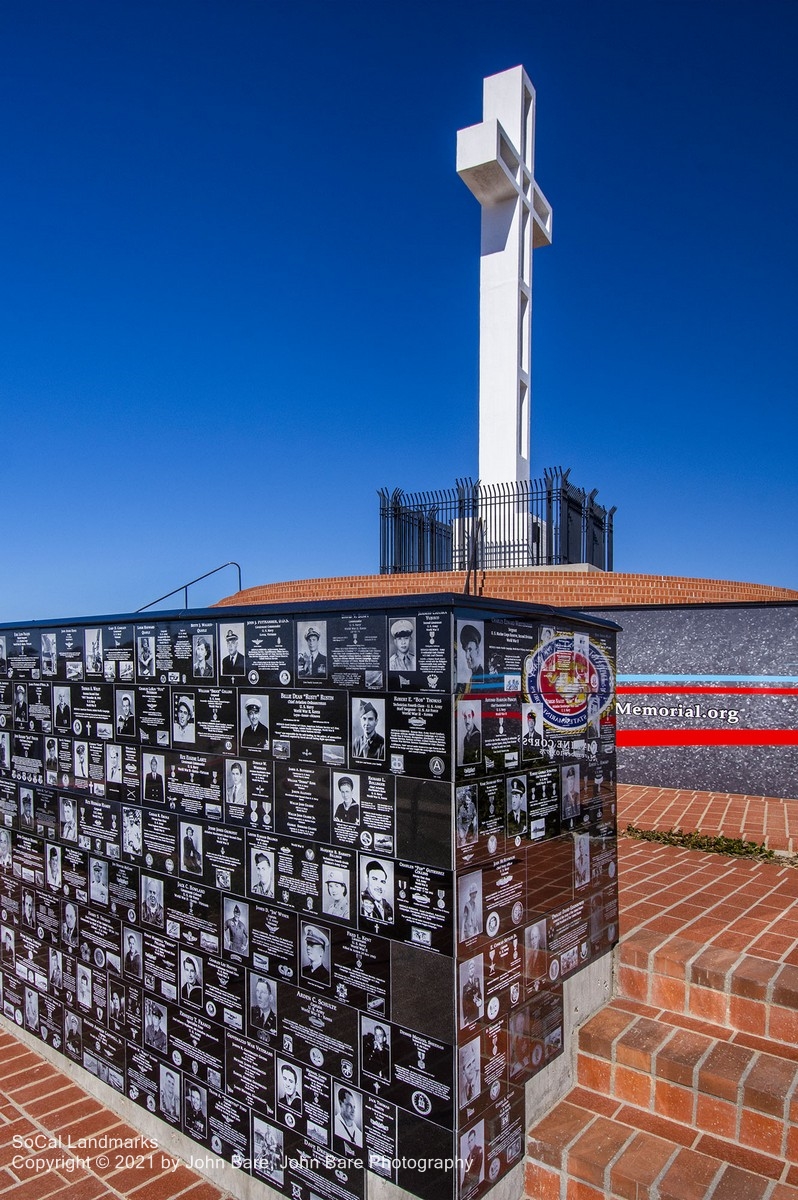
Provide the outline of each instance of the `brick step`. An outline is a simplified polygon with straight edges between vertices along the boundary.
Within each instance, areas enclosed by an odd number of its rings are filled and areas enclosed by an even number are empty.
[[[678,935],[663,940],[663,933],[642,929],[630,933],[620,945],[618,980],[619,994],[659,1009],[688,1014],[695,1018],[791,1046],[798,1046],[798,966],[695,942]]]
[[[789,1177],[788,1165],[705,1134],[697,1135],[676,1123],[646,1113],[577,1087],[528,1133],[525,1193],[529,1200],[648,1200],[798,1200],[798,1187]]]
[[[633,1106],[648,1114],[680,1123],[694,1138],[704,1134],[757,1151],[763,1173],[777,1178],[785,1161],[798,1164],[798,1063],[794,1051],[785,1056],[780,1045],[763,1039],[736,1040],[734,1031],[673,1013],[650,1013],[622,999],[613,1002],[592,1017],[578,1032],[577,1083],[617,1105]],[[767,1157],[774,1161],[765,1171]],[[798,1185],[798,1165],[794,1182]]]

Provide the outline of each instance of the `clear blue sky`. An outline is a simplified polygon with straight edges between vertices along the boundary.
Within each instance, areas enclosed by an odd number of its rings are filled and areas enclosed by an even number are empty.
[[[131,610],[228,558],[242,563],[245,583],[378,571],[378,487],[438,488],[477,471],[478,268],[479,206],[455,173],[455,130],[481,120],[482,77],[523,62],[538,93],[537,177],[554,210],[554,245],[534,256],[533,473],[559,463],[606,504],[617,504],[616,569],[749,580],[798,587],[796,522],[798,329],[798,71],[798,6],[790,0],[603,0],[295,1],[250,0],[9,0],[0,9],[0,391],[4,511],[0,579],[0,620]],[[233,573],[190,598],[201,605],[235,589]]]

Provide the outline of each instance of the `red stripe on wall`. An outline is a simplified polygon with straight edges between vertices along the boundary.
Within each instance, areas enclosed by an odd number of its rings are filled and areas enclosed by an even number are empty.
[[[667,686],[618,685],[617,690],[618,694],[642,695],[655,694],[681,695],[686,694],[713,694],[724,695],[728,694],[765,695],[792,695],[798,698],[798,687],[771,688],[761,687],[701,686],[680,686],[675,683]]]
[[[617,746],[670,746],[707,745],[798,745],[798,729],[724,729],[666,729],[642,730],[618,729],[616,736]]]

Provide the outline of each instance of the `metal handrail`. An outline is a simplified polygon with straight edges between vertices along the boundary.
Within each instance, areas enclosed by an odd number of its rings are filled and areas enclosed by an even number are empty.
[[[194,584],[201,581],[222,570],[229,566],[236,567],[238,572],[238,590],[242,591],[242,578],[240,565],[236,562],[231,560],[180,586],[136,610],[136,612],[142,612],[181,591],[184,591],[184,609],[188,609],[188,588]]]

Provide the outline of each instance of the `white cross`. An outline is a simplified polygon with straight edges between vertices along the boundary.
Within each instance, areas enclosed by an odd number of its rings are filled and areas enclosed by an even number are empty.
[[[552,209],[534,180],[535,91],[524,69],[521,65],[483,80],[483,123],[457,132],[457,172],[482,205],[480,292],[479,478],[484,483],[506,483],[530,478],[530,393],[533,248],[551,244]]]

